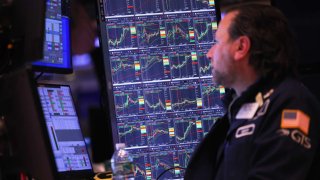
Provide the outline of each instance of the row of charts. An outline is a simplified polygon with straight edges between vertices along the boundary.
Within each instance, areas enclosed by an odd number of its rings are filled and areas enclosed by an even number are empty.
[[[207,77],[211,77],[211,62],[206,56],[207,49],[209,49],[211,45],[195,46],[189,45],[191,46],[185,46],[170,48],[152,48],[137,50],[131,50],[110,52],[111,71],[114,84],[141,82],[188,78]]]
[[[159,13],[167,12],[182,11],[200,10],[205,9],[214,9],[215,7],[215,1],[213,0],[116,0],[118,1],[110,0],[106,0],[105,3],[105,10],[107,15],[109,16],[126,15],[136,14]]]
[[[109,49],[112,50],[127,48],[159,47],[192,44],[199,44],[212,43],[215,39],[214,35],[217,28],[217,20],[214,15],[215,11],[204,11],[206,12],[186,13],[159,15],[139,16],[135,16],[111,18],[107,18],[107,23],[106,27],[107,31]]]
[[[162,145],[171,145],[180,144],[197,143],[207,134],[212,126],[215,122],[217,118],[224,112],[217,110],[216,114],[206,115],[197,115],[197,113],[194,113],[188,117],[183,117],[182,114],[177,115],[176,113],[172,118],[162,116],[162,117],[153,116],[149,117],[136,117],[133,119],[138,119],[141,121],[133,121],[128,118],[120,118],[118,124],[119,141],[125,143],[127,147],[139,147],[146,146],[150,147]],[[148,119],[148,121],[142,121],[142,119]]]
[[[115,109],[117,117],[124,116],[147,114],[156,114],[170,112],[176,112],[197,110],[206,109],[223,109],[223,105],[221,101],[225,93],[225,88],[221,86],[215,86],[212,84],[206,82],[212,79],[207,79],[200,82],[199,84],[199,80],[191,80],[180,82],[170,82],[156,83],[142,84],[119,86],[114,86],[114,93]]]
[[[165,146],[155,147],[147,149],[148,148],[142,149],[129,149],[130,153],[133,154],[134,163],[135,171],[135,180],[157,179],[157,177],[166,170],[172,167],[177,166],[185,168],[190,160],[193,150],[197,144],[187,144],[189,145],[169,146]],[[176,168],[178,169],[173,169],[164,174],[160,179],[166,179],[179,178],[183,177],[185,169],[180,169]]]

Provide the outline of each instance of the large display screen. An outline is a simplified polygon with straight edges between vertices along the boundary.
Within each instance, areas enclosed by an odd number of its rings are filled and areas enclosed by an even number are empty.
[[[167,169],[179,166],[183,168],[170,170],[161,176],[161,179],[180,178],[184,176],[184,170],[195,147],[207,133],[217,118],[222,116],[225,110],[222,105],[221,100],[225,93],[224,87],[212,84],[211,63],[206,57],[206,53],[213,44],[215,39],[215,34],[220,16],[218,2],[213,0],[100,0],[99,14],[101,31],[101,45],[103,49],[109,100],[114,142],[124,143],[133,156],[135,165],[135,179],[155,179]]]

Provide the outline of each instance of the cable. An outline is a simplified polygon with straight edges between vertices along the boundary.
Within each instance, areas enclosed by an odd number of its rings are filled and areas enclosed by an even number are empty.
[[[163,175],[168,171],[174,169],[186,169],[186,168],[179,166],[174,166],[176,167],[172,167],[168,169],[167,169],[160,174],[156,179],[157,180],[159,180],[162,175]]]

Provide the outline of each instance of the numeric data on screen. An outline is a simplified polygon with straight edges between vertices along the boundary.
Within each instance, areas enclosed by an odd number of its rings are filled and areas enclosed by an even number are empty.
[[[112,101],[112,118],[114,141],[126,144],[127,148],[133,155],[135,166],[135,179],[155,179],[167,169],[175,166],[186,167],[195,147],[206,135],[219,117],[223,115],[225,110],[221,101],[225,93],[225,88],[212,82],[212,70],[211,63],[206,54],[215,41],[215,34],[217,30],[218,19],[216,5],[214,0],[104,0],[101,5],[103,19],[102,28],[103,35],[102,44],[108,84],[111,86],[109,94]],[[181,178],[184,174],[184,169],[172,169],[163,175],[161,179]]]

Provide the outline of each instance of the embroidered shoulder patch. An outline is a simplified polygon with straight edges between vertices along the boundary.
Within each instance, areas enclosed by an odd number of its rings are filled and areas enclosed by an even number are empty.
[[[307,135],[308,135],[310,121],[310,117],[306,114],[300,110],[286,109],[282,111],[281,126],[281,128],[295,129],[299,129],[300,130]]]

